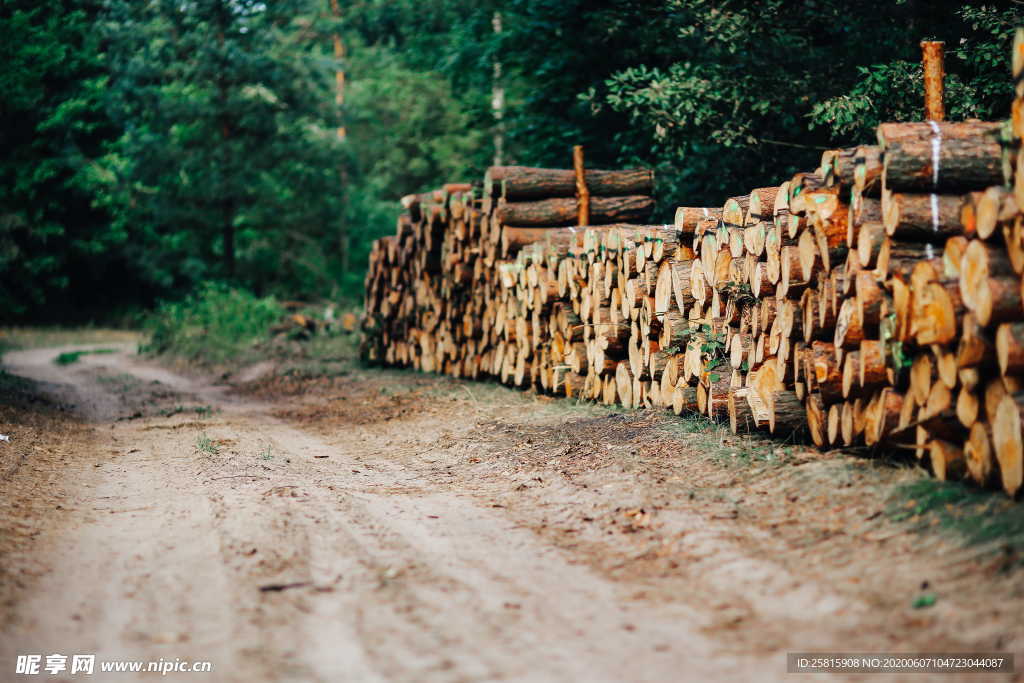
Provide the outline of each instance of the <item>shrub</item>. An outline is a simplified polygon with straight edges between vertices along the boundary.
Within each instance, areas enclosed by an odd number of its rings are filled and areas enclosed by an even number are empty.
[[[214,282],[206,282],[190,295],[177,302],[162,302],[148,318],[145,325],[151,340],[141,349],[145,352],[168,354],[206,363],[217,364],[244,357],[256,344],[269,337],[269,328],[283,315],[283,309],[273,297],[258,298],[246,290]]]

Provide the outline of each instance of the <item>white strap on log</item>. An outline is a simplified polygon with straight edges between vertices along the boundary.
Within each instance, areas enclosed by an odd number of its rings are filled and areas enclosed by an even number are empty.
[[[932,226],[933,232],[938,232],[939,226],[939,216],[938,195],[933,192],[930,196],[930,202]]]
[[[941,133],[938,123],[932,119],[928,121],[933,133],[931,141],[932,153],[932,172],[933,187],[937,188],[939,183],[940,163]]]

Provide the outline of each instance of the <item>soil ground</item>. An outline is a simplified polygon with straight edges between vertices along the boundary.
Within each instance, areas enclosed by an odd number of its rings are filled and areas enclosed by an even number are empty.
[[[787,651],[1024,652],[1024,576],[1012,545],[969,545],[934,518],[914,514],[916,502],[897,493],[924,475],[915,468],[733,435],[700,420],[575,405],[485,384],[354,366],[329,378],[283,378],[260,368],[225,378],[176,372],[134,354],[134,344],[118,338],[106,343],[13,351],[4,355],[5,377],[0,409],[0,484],[0,680],[13,680],[16,654],[96,653],[99,659],[212,661],[214,674],[180,674],[177,679],[222,681],[769,680],[785,678]],[[105,348],[64,367],[53,362],[61,352]],[[111,680],[133,680],[132,674],[109,674]]]

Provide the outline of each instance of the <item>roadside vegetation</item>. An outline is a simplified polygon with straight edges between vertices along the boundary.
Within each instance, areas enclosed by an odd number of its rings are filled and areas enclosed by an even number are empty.
[[[258,297],[244,289],[220,283],[205,283],[194,293],[179,300],[160,303],[143,321],[144,338],[140,352],[231,373],[250,365],[266,361],[272,364],[274,373],[307,377],[331,375],[351,366],[356,358],[355,312],[329,304],[307,304],[296,302],[281,302],[272,296]]]

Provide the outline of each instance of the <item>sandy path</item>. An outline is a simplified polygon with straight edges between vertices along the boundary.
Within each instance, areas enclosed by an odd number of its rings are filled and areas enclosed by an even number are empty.
[[[100,659],[213,661],[216,680],[637,680],[735,678],[773,670],[780,676],[778,657],[730,657],[726,666],[705,656],[715,648],[684,603],[639,603],[624,598],[624,589],[479,498],[436,486],[436,481],[386,456],[395,431],[359,426],[334,441],[294,427],[273,416],[271,406],[231,398],[222,388],[186,379],[140,361],[124,348],[116,354],[86,356],[76,365],[60,369],[51,362],[58,349],[10,353],[4,358],[10,372],[48,382],[99,428],[92,452],[82,453],[58,475],[73,482],[74,495],[40,547],[47,572],[20,602],[17,616],[0,637],[0,659],[6,667],[18,653],[96,653]],[[173,389],[180,401],[211,405],[218,411],[208,419],[185,413],[117,421],[138,407],[122,390],[127,376]],[[194,446],[202,433],[220,443],[218,454],[203,453]],[[443,426],[445,430],[473,427],[471,414]],[[264,585],[302,583],[282,591],[260,591]],[[112,680],[131,680],[130,674],[109,674]]]

